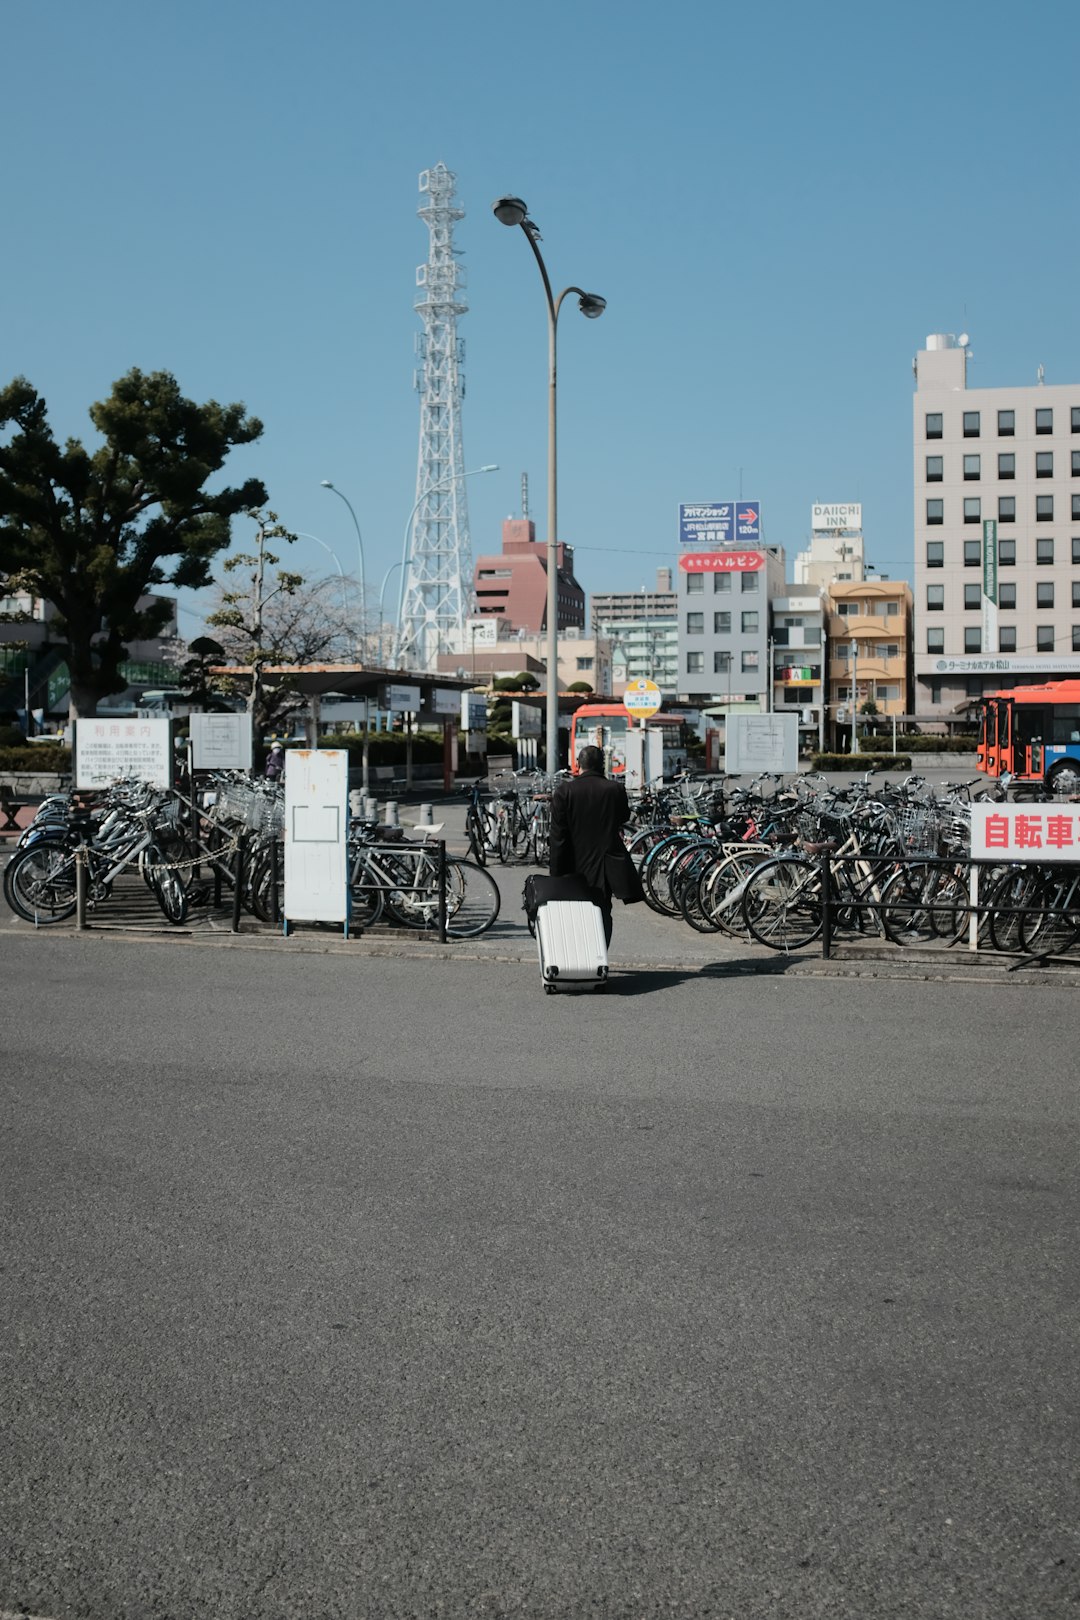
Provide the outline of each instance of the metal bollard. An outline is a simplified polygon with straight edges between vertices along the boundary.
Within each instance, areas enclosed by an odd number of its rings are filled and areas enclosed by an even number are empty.
[[[349,791],[349,808],[351,817],[355,819],[363,819],[365,815],[365,807],[366,801],[362,790],[354,789]]]
[[[429,826],[433,825],[433,820],[432,805],[429,803],[422,803],[419,807],[419,812],[417,826]]]
[[[376,798],[369,796],[364,801],[364,819],[370,822],[378,821],[378,802]]]
[[[395,827],[399,826],[398,805],[397,801],[388,801],[385,808],[385,825],[388,827]]]

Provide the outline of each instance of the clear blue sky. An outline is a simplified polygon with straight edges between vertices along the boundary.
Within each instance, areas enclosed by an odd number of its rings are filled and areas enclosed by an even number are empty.
[[[465,464],[500,463],[501,472],[469,481],[473,552],[498,549],[501,518],[519,511],[522,470],[542,533],[546,458],[546,328],[540,280],[523,236],[494,222],[490,202],[507,190],[528,200],[556,287],[575,282],[608,297],[606,316],[588,323],[569,305],[560,326],[560,526],[587,591],[639,587],[675,556],[676,503],[738,496],[761,499],[767,538],[793,554],[805,543],[811,501],[863,501],[869,558],[885,571],[911,574],[911,357],[930,331],[970,332],[973,387],[1034,382],[1080,382],[1075,84],[1080,13],[1067,3],[858,5],[566,3],[348,4],[341,0],[8,0],[0,6],[5,51],[3,380],[22,372],[47,396],[56,433],[90,436],[86,407],[131,366],[170,369],[190,396],[243,401],[267,426],[263,440],[233,456],[229,480],[260,474],[283,521],[326,541],[349,570],[357,554],[347,511],[318,481],[331,478],[350,496],[363,528],[370,590],[397,558],[415,487],[419,397],[412,391],[415,269],[428,254],[416,176],[439,160],[455,171],[466,216],[455,236],[467,267]],[[314,576],[333,566],[316,544],[300,541],[295,560]],[[197,634],[199,599],[185,596],[181,629]]]

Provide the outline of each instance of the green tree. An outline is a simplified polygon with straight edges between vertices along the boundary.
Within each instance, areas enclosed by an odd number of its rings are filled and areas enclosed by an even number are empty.
[[[147,593],[164,584],[195,589],[210,583],[210,560],[229,545],[231,517],[266,501],[266,490],[258,478],[211,494],[204,486],[222,467],[230,450],[259,438],[263,426],[240,405],[200,404],[183,397],[171,373],[132,370],[114,384],[109,398],[90,406],[89,416],[103,443],[89,451],[77,438],[58,445],[49,426],[46,403],[25,378],[17,378],[0,392],[0,433],[9,430],[0,446],[0,570],[9,591],[24,590],[53,604],[57,615],[51,626],[65,644],[71,679],[71,715],[93,715],[99,700],[127,685],[119,671],[129,641],[154,637],[169,617],[168,603],[139,604]]]

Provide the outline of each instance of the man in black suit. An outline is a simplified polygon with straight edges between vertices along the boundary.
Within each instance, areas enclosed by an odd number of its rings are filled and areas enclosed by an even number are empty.
[[[606,866],[606,857],[624,852],[619,830],[630,820],[630,809],[624,784],[605,778],[603,750],[596,746],[585,746],[578,755],[578,776],[558,782],[552,798],[549,872],[554,877],[577,874],[588,883],[603,914],[606,938],[609,945],[612,933],[612,890]]]

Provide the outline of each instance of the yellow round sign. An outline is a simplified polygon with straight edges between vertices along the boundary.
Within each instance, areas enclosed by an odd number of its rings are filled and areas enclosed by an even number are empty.
[[[628,683],[622,700],[629,713],[635,718],[644,719],[656,713],[662,705],[662,697],[660,689],[656,683],[647,679],[639,678]]]

